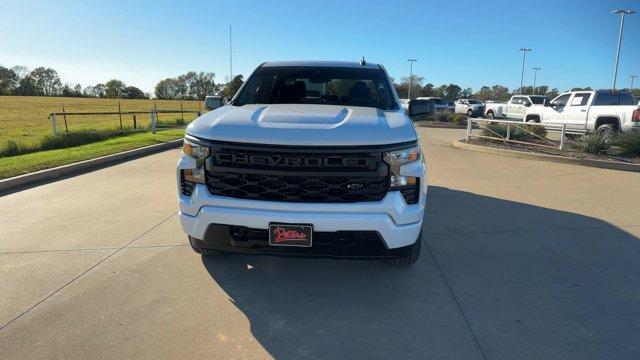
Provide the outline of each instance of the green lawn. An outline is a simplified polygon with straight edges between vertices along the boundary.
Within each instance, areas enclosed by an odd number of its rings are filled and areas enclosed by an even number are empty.
[[[159,131],[155,134],[149,132],[125,135],[110,139],[85,145],[75,147],[31,153],[22,155],[5,157],[0,157],[0,179],[7,178],[40,170],[68,164],[128,150],[182,138],[184,134],[184,129],[171,129]]]

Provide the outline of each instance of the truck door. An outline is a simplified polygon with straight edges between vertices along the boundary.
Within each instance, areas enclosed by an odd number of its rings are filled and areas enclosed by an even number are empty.
[[[585,93],[574,93],[572,97],[569,100],[562,113],[563,123],[567,125],[567,129],[580,131],[581,132],[586,131],[586,125],[591,97],[591,93]]]
[[[542,123],[552,125],[559,125],[564,123],[563,113],[567,105],[572,94],[571,93],[567,93],[559,96],[554,99],[550,102],[550,106],[544,108],[543,113]]]
[[[513,96],[507,105],[506,115],[508,118],[519,119],[523,119],[526,111],[528,107],[525,106],[526,98],[519,96]]]

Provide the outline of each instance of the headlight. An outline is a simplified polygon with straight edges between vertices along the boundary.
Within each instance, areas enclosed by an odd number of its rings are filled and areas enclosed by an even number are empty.
[[[419,182],[417,177],[407,176],[400,175],[400,167],[405,164],[421,160],[421,152],[419,146],[414,146],[408,148],[386,152],[384,153],[383,158],[386,163],[390,165],[390,190],[400,190],[407,204],[414,204],[418,202],[419,186]]]
[[[184,139],[183,146],[183,156],[194,158],[197,166],[193,169],[184,169],[183,174],[184,180],[196,183],[205,183],[205,159],[209,156],[210,152],[209,147]]]

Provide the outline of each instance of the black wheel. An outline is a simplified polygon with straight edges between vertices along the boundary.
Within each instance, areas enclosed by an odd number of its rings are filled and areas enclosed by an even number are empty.
[[[612,138],[616,130],[614,126],[611,124],[603,124],[597,128],[596,132],[600,135],[610,138]]]
[[[486,118],[489,119],[494,119],[494,113],[491,111],[490,111],[486,114]]]
[[[193,244],[195,243],[189,237],[190,244],[194,252],[195,252],[204,256],[212,256],[221,254],[222,252],[199,247]]]
[[[472,118],[473,116],[473,110],[468,110],[467,112],[467,116],[468,118]]]
[[[418,259],[420,254],[422,238],[422,234],[420,234],[417,239],[415,243],[411,247],[410,254],[406,256],[392,259],[390,259],[390,262],[395,265],[404,266],[408,266],[412,265],[416,263]]]

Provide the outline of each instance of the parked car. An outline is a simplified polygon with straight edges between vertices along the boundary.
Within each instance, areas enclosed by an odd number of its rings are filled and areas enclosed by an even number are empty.
[[[455,105],[453,101],[448,101],[447,104],[447,110],[451,112],[454,112],[455,110]]]
[[[640,129],[640,106],[636,104],[630,93],[607,90],[597,91],[576,91],[564,93],[550,101],[548,106],[530,107],[526,113],[525,122],[539,122],[546,125],[560,125],[565,124],[567,129],[571,132],[584,133],[590,131],[604,132],[610,134],[617,131],[627,131],[633,129]]]
[[[455,102],[455,106],[454,111],[456,113],[467,114],[468,117],[483,117],[485,110],[485,106],[483,102],[479,100],[471,99],[460,99]]]
[[[512,97],[507,103],[487,103],[485,106],[485,117],[489,119],[498,118],[507,118],[519,120],[523,120],[528,108],[532,106],[544,106],[544,104],[548,102],[548,97],[539,95],[517,95]]]
[[[411,117],[434,113],[433,101],[411,100],[407,113],[403,110],[386,70],[376,63],[324,62],[270,62],[260,65],[245,82],[229,104],[208,112],[190,123],[186,130],[182,156],[177,167],[178,198],[181,224],[194,251],[204,255],[213,255],[219,252],[235,252],[289,255],[372,258],[388,258],[401,265],[412,265],[419,257],[427,191],[426,166]],[[319,91],[320,95],[309,98],[307,90]]]
[[[449,110],[449,106],[447,101],[445,99],[438,97],[418,97],[415,99],[420,100],[430,100],[434,102],[435,106],[435,110],[436,112]]]

